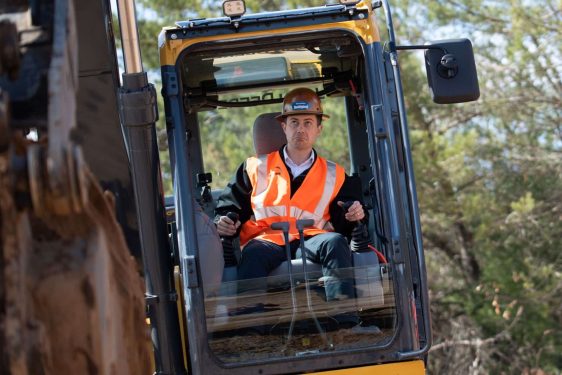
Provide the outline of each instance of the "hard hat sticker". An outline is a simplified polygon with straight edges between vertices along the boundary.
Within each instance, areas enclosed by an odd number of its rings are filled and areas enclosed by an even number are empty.
[[[295,110],[308,110],[310,107],[309,102],[299,101],[297,102],[292,103],[292,109]]]

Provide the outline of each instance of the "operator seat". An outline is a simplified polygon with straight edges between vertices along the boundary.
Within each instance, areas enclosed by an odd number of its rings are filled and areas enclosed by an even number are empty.
[[[375,304],[382,305],[384,301],[383,290],[383,282],[388,283],[388,277],[383,274],[384,268],[380,267],[377,255],[373,251],[359,253],[357,252],[352,252],[352,261],[354,265],[353,275],[357,297],[370,297]],[[256,118],[253,129],[254,147],[258,155],[263,154],[267,154],[280,149],[286,142],[286,138],[280,123],[276,118],[280,113],[268,113],[262,114]],[[271,272],[268,277],[268,286],[271,287],[288,284],[288,269],[287,260]],[[322,268],[320,264],[307,260],[307,275],[309,279],[316,279],[322,276]],[[291,260],[292,271],[296,280],[302,280],[303,276],[303,266],[301,257],[298,253],[296,259]]]
[[[276,118],[281,112],[267,113],[259,115],[254,122],[253,132],[254,148],[257,155],[269,154],[280,149],[286,142],[286,138],[280,123]],[[286,260],[268,275],[268,284],[271,286],[288,282],[288,266]],[[296,259],[291,260],[293,274],[302,275],[303,270],[302,259],[298,255]],[[318,278],[318,274],[321,274],[321,265],[307,260],[307,273],[314,275]]]
[[[370,297],[376,306],[384,304],[383,283],[388,284],[388,276],[381,273],[386,270],[380,267],[378,259],[374,252],[367,252],[359,253],[353,252],[352,260],[354,265],[354,279],[356,292],[358,297]],[[267,154],[279,150],[286,142],[286,138],[280,123],[276,118],[280,112],[260,114],[255,120],[253,130],[254,148],[257,155]],[[268,274],[268,287],[273,288],[285,286],[289,283],[288,265],[287,260]],[[237,280],[237,267],[224,267],[222,295],[236,295],[236,284],[228,282]],[[301,257],[298,253],[295,259],[291,260],[292,271],[295,280],[303,281],[303,266]],[[307,275],[309,279],[317,279],[322,276],[322,268],[320,264],[307,260]]]
[[[259,115],[254,122],[253,129],[253,138],[254,148],[257,155],[266,154],[279,149],[286,141],[284,133],[280,124],[275,118],[280,112],[275,113],[267,113]],[[237,266],[224,267],[222,280],[225,284],[222,289],[222,293],[228,295],[236,294],[236,284],[232,282],[237,281]],[[237,242],[235,246],[238,259],[240,255],[240,250]],[[218,197],[214,197],[215,202]]]
[[[253,136],[254,148],[257,155],[268,154],[281,148],[286,142],[286,138],[280,123],[275,117],[281,114],[279,111],[274,113],[267,113],[259,115],[254,122],[253,131]]]
[[[265,113],[258,116],[254,122],[253,133],[254,148],[257,155],[269,154],[280,149],[286,142],[286,138],[280,123],[275,117],[279,115],[280,111],[275,113]],[[271,272],[268,277],[268,286],[273,287],[287,284],[289,279],[288,276],[288,266],[286,261]],[[224,267],[223,282],[233,281],[237,279],[237,267]],[[302,275],[303,270],[301,257],[291,260],[292,270],[295,276]],[[307,260],[307,273],[318,276],[321,272],[321,265]],[[224,294],[235,294],[234,285],[223,289]]]

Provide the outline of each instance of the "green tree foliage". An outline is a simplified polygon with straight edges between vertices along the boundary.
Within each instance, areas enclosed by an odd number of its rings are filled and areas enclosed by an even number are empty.
[[[412,142],[429,277],[434,339],[429,365],[430,374],[505,374],[560,373],[562,365],[562,197],[562,8],[558,0],[458,0],[445,2],[400,0],[393,4],[396,32],[400,44],[455,37],[468,37],[473,41],[482,96],[477,102],[450,106],[433,105],[428,92],[421,53],[399,52]],[[203,149],[207,169],[217,171],[214,186],[220,187],[244,158],[253,152],[248,126],[264,108],[225,113],[221,110],[201,113],[202,137],[211,140]],[[147,68],[158,69],[157,35],[161,27],[188,18],[220,15],[220,1],[138,0],[143,58]],[[326,125],[320,152],[332,159],[342,162],[348,160],[345,130],[335,125],[343,123],[344,114],[329,103],[326,110],[334,117]],[[247,0],[250,11],[283,9],[309,5],[321,5],[320,1]]]
[[[425,80],[418,56],[402,53],[401,60],[412,139],[431,289],[435,345],[430,356],[430,368],[433,373],[529,373],[540,370],[558,374],[562,366],[562,272],[560,252],[562,245],[562,117],[561,46],[562,14],[559,1],[470,1],[438,2],[424,0],[415,2],[399,2],[397,34],[403,43],[436,39],[440,37],[469,37],[474,45],[482,96],[478,102],[452,106],[439,106],[431,103],[430,96],[420,90]]]

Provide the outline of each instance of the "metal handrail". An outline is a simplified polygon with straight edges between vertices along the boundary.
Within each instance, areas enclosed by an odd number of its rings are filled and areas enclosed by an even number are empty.
[[[136,19],[135,6],[134,0],[118,0],[117,4],[120,29],[121,31],[122,45],[124,56],[125,73],[129,74],[134,73],[139,73],[143,71],[141,54],[140,49]]]

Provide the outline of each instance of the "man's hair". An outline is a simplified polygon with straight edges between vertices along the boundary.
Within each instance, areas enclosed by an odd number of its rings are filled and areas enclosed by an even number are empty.
[[[316,115],[317,120],[317,124],[319,127],[322,123],[322,119],[323,121],[322,115]]]

